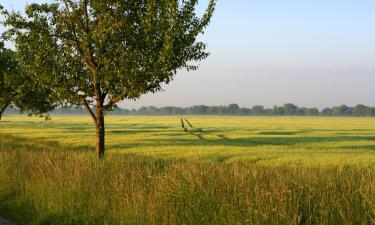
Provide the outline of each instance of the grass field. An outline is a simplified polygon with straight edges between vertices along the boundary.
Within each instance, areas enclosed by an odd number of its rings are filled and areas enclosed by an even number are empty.
[[[314,165],[325,164],[375,164],[375,119],[369,118],[361,118],[275,117],[192,117],[188,118],[194,128],[190,129],[190,132],[183,132],[180,122],[180,117],[108,117],[106,127],[106,142],[108,151],[129,154],[139,154],[156,157],[167,158],[187,158],[195,160],[227,162],[242,160],[268,165],[293,164],[310,164]],[[52,121],[46,122],[40,119],[16,116],[18,117],[6,117],[0,124],[0,133],[30,139],[32,143],[51,146],[58,145],[67,149],[94,150],[95,146],[95,128],[89,116],[65,117],[53,117]]]
[[[95,141],[94,125],[89,117],[58,116],[47,122],[40,119],[21,116],[5,116],[0,124],[0,215],[11,218],[21,224],[375,224],[375,118],[269,117],[187,117],[193,126],[185,133],[181,127],[180,117],[107,117],[106,124],[107,157],[104,161],[97,160],[94,153]]]

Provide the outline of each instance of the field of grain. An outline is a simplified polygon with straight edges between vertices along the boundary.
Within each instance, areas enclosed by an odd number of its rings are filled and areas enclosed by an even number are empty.
[[[0,216],[12,219],[20,224],[375,224],[375,120],[371,118],[272,117],[187,117],[192,127],[185,120],[186,132],[182,129],[180,117],[107,117],[106,124],[107,157],[103,160],[97,160],[94,151],[95,138],[94,125],[88,116],[54,116],[51,121],[46,122],[40,119],[21,116],[5,116],[0,123]]]

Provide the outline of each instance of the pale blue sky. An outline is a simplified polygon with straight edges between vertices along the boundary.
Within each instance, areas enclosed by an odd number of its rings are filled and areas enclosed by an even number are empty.
[[[171,105],[186,106],[199,104],[216,105],[236,102],[243,106],[262,104],[268,106],[290,102],[305,106],[316,106],[320,107],[344,104],[352,105],[358,103],[375,106],[375,0],[219,0],[213,20],[206,33],[201,39],[208,44],[211,55],[206,61],[202,62],[200,70],[193,72],[179,72],[173,82],[165,87],[165,91],[152,95],[146,95],[136,102],[124,102],[123,107],[138,107],[144,105],[153,105],[160,106]],[[22,9],[25,2],[48,2],[41,0],[37,1],[29,0],[0,0],[1,4],[7,8]],[[204,6],[207,2],[202,0],[200,5]]]

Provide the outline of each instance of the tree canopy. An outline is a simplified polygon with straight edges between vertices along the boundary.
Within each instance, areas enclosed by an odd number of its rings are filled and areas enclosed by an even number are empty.
[[[10,105],[14,98],[16,94],[12,77],[13,76],[17,66],[13,52],[5,48],[3,42],[0,42],[0,120],[2,114],[9,105]]]
[[[36,82],[30,76],[23,72],[22,67],[17,58],[15,52],[4,47],[4,43],[0,41],[0,120],[3,113],[8,106],[15,106],[22,111],[27,111],[31,114],[42,116],[48,118],[48,112],[54,109],[54,103],[51,101],[52,97],[51,90],[45,87],[41,86]]]

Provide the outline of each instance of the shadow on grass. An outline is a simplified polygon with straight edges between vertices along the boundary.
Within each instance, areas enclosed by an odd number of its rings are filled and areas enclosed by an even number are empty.
[[[71,145],[67,146],[61,145],[59,142],[55,141],[48,140],[45,138],[29,138],[21,136],[17,136],[5,134],[0,134],[0,146],[2,150],[6,150],[25,149],[38,151],[39,150],[57,150],[80,151],[94,151],[96,147],[92,146],[84,145],[71,146]]]
[[[174,146],[189,147],[212,146],[230,146],[243,147],[266,146],[264,145],[271,146],[273,145],[278,146],[291,146],[299,144],[318,143],[332,142],[355,141],[363,140],[366,141],[375,141],[375,136],[360,137],[356,136],[349,136],[327,137],[246,137],[242,138],[228,139],[208,140],[204,138],[204,135],[196,134],[197,139],[178,138],[170,139],[145,139],[144,141],[140,141],[132,143],[123,143],[113,144],[109,145],[110,148],[125,149],[133,148],[154,147],[163,147]]]
[[[356,146],[348,146],[340,147],[340,149],[358,150],[370,150],[374,151],[375,149],[375,145],[358,145]]]
[[[264,135],[293,135],[297,134],[306,133],[302,131],[260,131],[262,132],[257,132],[257,134]]]
[[[114,134],[129,135],[134,134],[151,133],[155,133],[162,134],[166,133],[175,132],[175,130],[165,130],[167,129],[162,130],[144,129],[129,129],[127,130],[111,130],[107,131],[107,134]]]
[[[0,215],[8,219],[10,219],[14,221],[17,221],[19,225],[25,225],[29,224],[32,220],[35,213],[35,209],[31,206],[26,206],[28,205],[22,202],[16,201],[15,202],[13,196],[17,195],[19,193],[1,193],[0,198]]]

